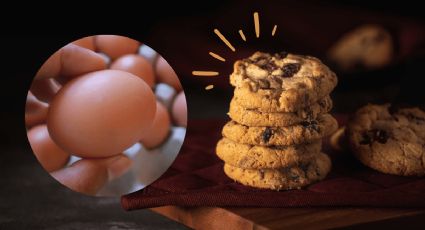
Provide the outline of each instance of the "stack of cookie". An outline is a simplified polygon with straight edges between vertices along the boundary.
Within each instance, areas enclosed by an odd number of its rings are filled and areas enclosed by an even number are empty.
[[[225,125],[222,132],[223,138],[218,142],[216,151],[218,156],[225,162],[224,171],[231,178],[245,185],[261,188],[267,188],[277,190],[299,188],[324,178],[330,170],[331,162],[327,155],[321,152],[322,139],[337,129],[337,121],[328,113],[332,107],[332,102],[329,95],[337,83],[337,76],[317,59],[313,57],[289,54],[285,52],[272,55],[267,53],[257,52],[249,58],[237,61],[234,66],[234,71],[230,77],[231,84],[235,87],[234,96],[230,104],[229,116],[233,119]]]

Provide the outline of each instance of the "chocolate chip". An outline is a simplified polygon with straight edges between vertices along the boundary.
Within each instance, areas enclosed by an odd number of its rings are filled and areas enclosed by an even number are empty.
[[[396,114],[396,112],[397,114],[400,108],[398,105],[391,104],[391,105],[388,109],[389,113],[392,115]]]
[[[292,63],[285,65],[282,69],[283,73],[282,77],[287,77],[285,78],[291,77],[299,71],[301,66],[299,63]]]
[[[265,65],[261,67],[263,68],[261,69],[264,69],[270,72],[270,73],[277,69],[278,68],[275,63],[269,62]]]
[[[272,134],[272,129],[270,127],[266,127],[266,128],[263,133],[262,136],[263,141],[266,143],[269,141],[273,133]]]
[[[305,120],[300,123],[303,127],[310,129],[312,129],[318,132],[320,131],[320,129],[318,125],[318,122],[315,120]]]
[[[385,144],[387,141],[389,137],[388,133],[384,130],[377,129],[374,129],[367,131],[362,134],[362,139],[359,143],[363,145],[370,144],[374,141],[378,141],[380,143]]]
[[[276,52],[275,57],[281,59],[286,58],[288,54],[289,53],[285,51],[281,51],[283,52],[277,53]]]
[[[303,171],[307,176],[307,172],[310,165],[310,163],[302,163],[298,166],[303,170]]]

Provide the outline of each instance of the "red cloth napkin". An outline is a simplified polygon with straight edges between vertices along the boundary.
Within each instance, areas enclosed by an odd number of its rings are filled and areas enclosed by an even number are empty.
[[[186,206],[220,206],[243,207],[322,207],[347,206],[378,207],[425,207],[425,178],[396,176],[383,174],[368,168],[359,163],[349,152],[332,152],[326,144],[323,150],[331,156],[333,164],[332,170],[325,180],[313,184],[301,190],[275,191],[247,187],[237,183],[227,177],[222,170],[223,163],[215,154],[215,145],[221,137],[221,129],[225,121],[203,120],[205,121],[190,121],[185,141],[179,154],[175,161],[162,177],[142,190],[123,196],[121,202],[124,209],[129,210],[148,208],[167,205]],[[340,125],[343,117],[337,115]]]

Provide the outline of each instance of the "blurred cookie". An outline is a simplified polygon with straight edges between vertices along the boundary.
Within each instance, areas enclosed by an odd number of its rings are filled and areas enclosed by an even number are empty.
[[[357,111],[347,125],[346,132],[350,147],[354,154],[363,164],[381,172],[391,174],[407,176],[421,176],[425,175],[425,112],[417,108],[394,109],[388,104],[384,105],[366,105]]]
[[[329,158],[326,154],[320,153],[310,161],[291,166],[278,169],[244,169],[235,167],[228,164],[224,164],[224,171],[228,177],[242,184],[258,188],[264,188],[276,190],[299,189],[312,183],[325,178],[331,168],[331,162]]]
[[[383,67],[389,64],[393,58],[394,46],[393,41],[390,34],[383,28],[377,25],[364,25],[353,30],[342,36],[330,49],[328,53],[329,59],[337,65],[341,70],[348,71],[363,69],[374,69]]]
[[[272,55],[267,53],[255,52],[251,57],[241,60],[235,62],[233,72],[230,76],[230,82],[235,88],[234,96],[240,101],[240,105],[247,108],[260,108],[264,110],[279,112],[294,112],[300,109],[315,103],[320,99],[325,97],[333,90],[337,83],[337,78],[335,74],[317,58],[306,56],[290,54],[284,52]]]
[[[234,121],[229,121],[223,128],[222,132],[223,136],[239,143],[246,144],[263,146],[286,145],[293,145],[311,142],[329,135],[337,129],[338,125],[336,120],[330,114],[324,114],[319,116],[317,120],[306,121],[298,125],[282,127],[252,127],[239,124]]]
[[[310,106],[301,109],[295,112],[263,112],[259,109],[253,109],[245,108],[239,104],[237,99],[233,99],[230,104],[229,115],[231,119],[241,124],[249,126],[288,126],[302,123],[306,120],[314,120],[321,114],[327,113],[331,110],[332,106],[332,101],[329,96],[327,96],[316,103]]]
[[[321,139],[308,144],[302,145],[280,146],[272,146],[268,147],[242,144],[233,141],[227,138],[222,138],[217,144],[216,151],[217,155],[226,163],[236,167],[250,169],[273,168],[280,168],[299,163],[309,161],[317,154],[321,151]]]

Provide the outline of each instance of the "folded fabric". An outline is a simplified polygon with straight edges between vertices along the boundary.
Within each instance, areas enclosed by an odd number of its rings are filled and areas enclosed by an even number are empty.
[[[368,168],[360,163],[348,152],[332,152],[325,142],[323,151],[331,156],[333,166],[330,174],[323,180],[300,190],[274,191],[247,187],[237,183],[227,177],[223,171],[223,163],[215,154],[215,146],[221,135],[221,128],[226,121],[207,120],[190,121],[184,144],[176,160],[163,176],[150,185],[139,191],[123,196],[121,202],[124,209],[129,210],[148,208],[169,205],[193,207],[198,206],[261,207],[328,207],[347,206],[370,207],[425,207],[425,177],[403,177],[383,174]],[[345,122],[344,116],[336,116],[340,124]]]

